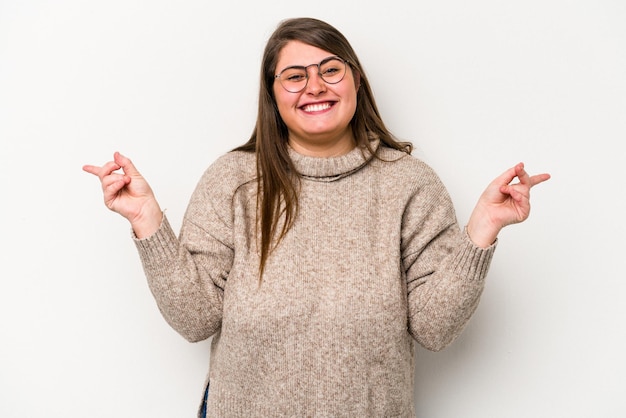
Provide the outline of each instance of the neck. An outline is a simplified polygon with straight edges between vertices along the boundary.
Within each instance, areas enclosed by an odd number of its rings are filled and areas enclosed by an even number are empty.
[[[336,157],[344,155],[350,152],[355,146],[355,140],[351,137],[343,138],[332,143],[310,142],[301,141],[290,137],[288,143],[291,148],[299,154],[307,156],[327,158],[330,157]]]

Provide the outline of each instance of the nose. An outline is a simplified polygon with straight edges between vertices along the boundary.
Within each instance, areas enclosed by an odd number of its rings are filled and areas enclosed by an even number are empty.
[[[319,67],[316,65],[312,65],[306,68],[308,74],[308,78],[306,88],[306,92],[311,94],[318,95],[326,90],[326,84],[322,78],[319,72]]]

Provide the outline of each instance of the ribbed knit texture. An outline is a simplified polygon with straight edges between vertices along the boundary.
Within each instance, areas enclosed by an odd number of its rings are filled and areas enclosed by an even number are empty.
[[[370,157],[366,150],[356,149],[342,157],[316,158],[289,152],[301,177],[300,211],[294,225],[267,261],[263,281],[259,283],[255,230],[256,181],[255,155],[234,151],[219,158],[203,175],[190,201],[178,239],[166,219],[154,236],[136,242],[151,290],[164,317],[173,328],[190,341],[199,341],[212,336],[208,417],[413,417],[414,341],[433,351],[443,348],[458,335],[477,306],[495,246],[485,249],[475,247],[458,225],[449,196],[436,174],[419,159],[382,146],[376,150],[380,159]]]

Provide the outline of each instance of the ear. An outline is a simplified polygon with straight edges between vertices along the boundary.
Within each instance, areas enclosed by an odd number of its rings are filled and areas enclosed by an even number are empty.
[[[355,89],[358,91],[360,88],[360,86],[361,76],[359,71],[353,71],[353,76],[355,85]]]

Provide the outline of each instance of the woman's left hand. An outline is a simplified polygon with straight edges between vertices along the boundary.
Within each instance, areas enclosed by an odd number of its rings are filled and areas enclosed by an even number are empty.
[[[530,188],[549,179],[550,175],[546,173],[530,176],[525,170],[522,162],[506,171],[491,182],[480,197],[467,225],[467,234],[477,246],[486,247],[494,242],[500,230],[508,225],[522,222],[527,219],[530,213]],[[517,177],[519,181],[515,183],[510,183]]]

